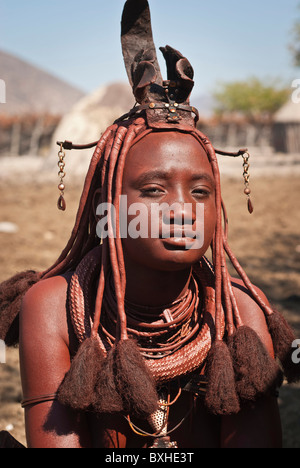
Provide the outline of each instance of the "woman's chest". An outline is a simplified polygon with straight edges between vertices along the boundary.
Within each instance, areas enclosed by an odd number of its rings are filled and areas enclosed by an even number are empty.
[[[208,414],[201,399],[195,400],[191,394],[183,394],[179,401],[174,404],[168,411],[168,417],[167,426],[165,432],[170,442],[175,442],[178,449],[193,448],[220,448],[220,418]],[[96,415],[90,414],[89,418],[89,423],[92,439],[93,448],[123,449],[144,448],[151,448],[158,440],[157,435],[149,421],[141,421],[134,419],[130,419],[122,415]]]

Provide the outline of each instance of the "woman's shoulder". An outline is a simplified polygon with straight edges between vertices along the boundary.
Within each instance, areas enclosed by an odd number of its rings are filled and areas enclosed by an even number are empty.
[[[252,296],[250,292],[241,279],[231,278],[231,281],[235,295],[242,313],[246,311],[248,316],[253,314],[256,318],[257,315],[264,317],[264,313]],[[261,299],[265,304],[269,305],[269,301],[264,293],[261,289],[254,285],[253,286],[256,292]]]
[[[31,287],[27,292],[24,297],[22,304],[22,310],[30,311],[33,307],[34,308],[38,307],[41,312],[58,305],[60,306],[66,303],[67,294],[68,286],[70,280],[71,274],[67,274],[65,275],[57,276],[43,280],[41,280]]]
[[[72,274],[65,274],[67,275],[56,276],[45,280],[41,280],[29,289],[23,298],[20,316],[20,326],[26,324],[26,329],[31,328],[33,334],[36,329],[48,333],[58,334],[67,338],[68,331],[67,308],[67,297],[68,285]]]
[[[39,281],[24,295],[20,316],[19,342],[20,346],[20,364],[24,399],[30,399],[40,395],[46,395],[55,393],[70,366],[70,357],[72,353],[73,337],[67,310],[68,276],[58,276],[48,279]]]
[[[274,354],[272,341],[269,332],[264,312],[258,304],[252,297],[250,292],[245,286],[242,280],[234,278],[232,278],[232,284],[239,309],[240,315],[244,325],[248,326],[256,332],[263,342],[272,356]],[[270,305],[266,296],[262,290],[256,286],[253,285],[257,293],[265,304]]]
[[[32,286],[27,292],[25,296],[26,300],[30,300],[34,298],[36,299],[43,300],[51,298],[52,296],[56,297],[58,293],[59,294],[65,293],[67,289],[69,281],[69,277],[72,274],[61,275],[52,277],[47,279],[42,279]]]

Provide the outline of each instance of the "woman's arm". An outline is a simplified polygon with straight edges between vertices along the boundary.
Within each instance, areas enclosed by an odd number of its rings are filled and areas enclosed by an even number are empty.
[[[59,386],[70,366],[70,354],[69,350],[70,342],[66,307],[67,281],[63,276],[43,281],[34,286],[25,296],[20,317],[20,360],[23,395],[24,400],[57,393]],[[84,415],[80,415],[63,406],[57,401],[49,401],[25,407],[25,420],[28,448],[85,448],[90,446],[89,435]]]

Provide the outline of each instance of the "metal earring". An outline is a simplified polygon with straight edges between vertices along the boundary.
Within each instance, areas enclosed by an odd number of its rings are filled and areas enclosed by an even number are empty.
[[[250,158],[250,154],[247,152],[243,154],[243,163],[244,173],[243,171],[244,183],[245,187],[244,192],[247,197],[247,201],[248,209],[249,213],[252,214],[254,210],[250,195],[251,195],[250,182],[250,172],[249,174],[250,164],[249,162]]]
[[[65,167],[65,163],[64,160],[66,155],[64,151],[63,150],[63,144],[60,144],[60,149],[58,153],[58,157],[59,159],[58,164],[59,170],[58,175],[60,179],[60,184],[59,182],[58,188],[60,192],[60,195],[57,204],[58,209],[62,211],[66,211],[66,202],[64,198],[64,192],[65,188],[64,179],[66,175],[65,170],[64,172]]]

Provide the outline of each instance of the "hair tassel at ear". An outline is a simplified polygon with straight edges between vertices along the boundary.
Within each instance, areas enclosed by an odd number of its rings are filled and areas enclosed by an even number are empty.
[[[237,392],[241,400],[254,401],[260,396],[264,394],[273,394],[276,389],[282,384],[282,377],[280,369],[276,361],[272,358],[257,334],[254,330],[247,326],[239,326],[233,334],[228,337],[228,347],[231,354],[235,373]]]
[[[92,406],[95,398],[95,391],[97,380],[102,371],[103,363],[105,358],[104,353],[101,349],[97,338],[91,337],[85,340],[80,346],[78,351],[71,363],[70,369],[67,373],[58,391],[58,400],[63,404],[77,410],[85,410],[91,406]]]
[[[296,339],[294,332],[285,319],[282,314],[275,310],[274,312],[266,317],[270,334],[272,338],[274,347],[275,355],[278,358],[282,365],[284,374],[287,379],[288,383],[297,383],[300,379],[300,363],[293,363],[292,355],[295,350],[292,346]]]
[[[240,411],[240,406],[238,397],[236,392],[234,372],[231,357],[226,343],[220,340],[216,340],[213,344],[207,359],[207,370],[208,384],[205,402],[207,407],[213,414],[220,415],[226,415],[235,414]]]

